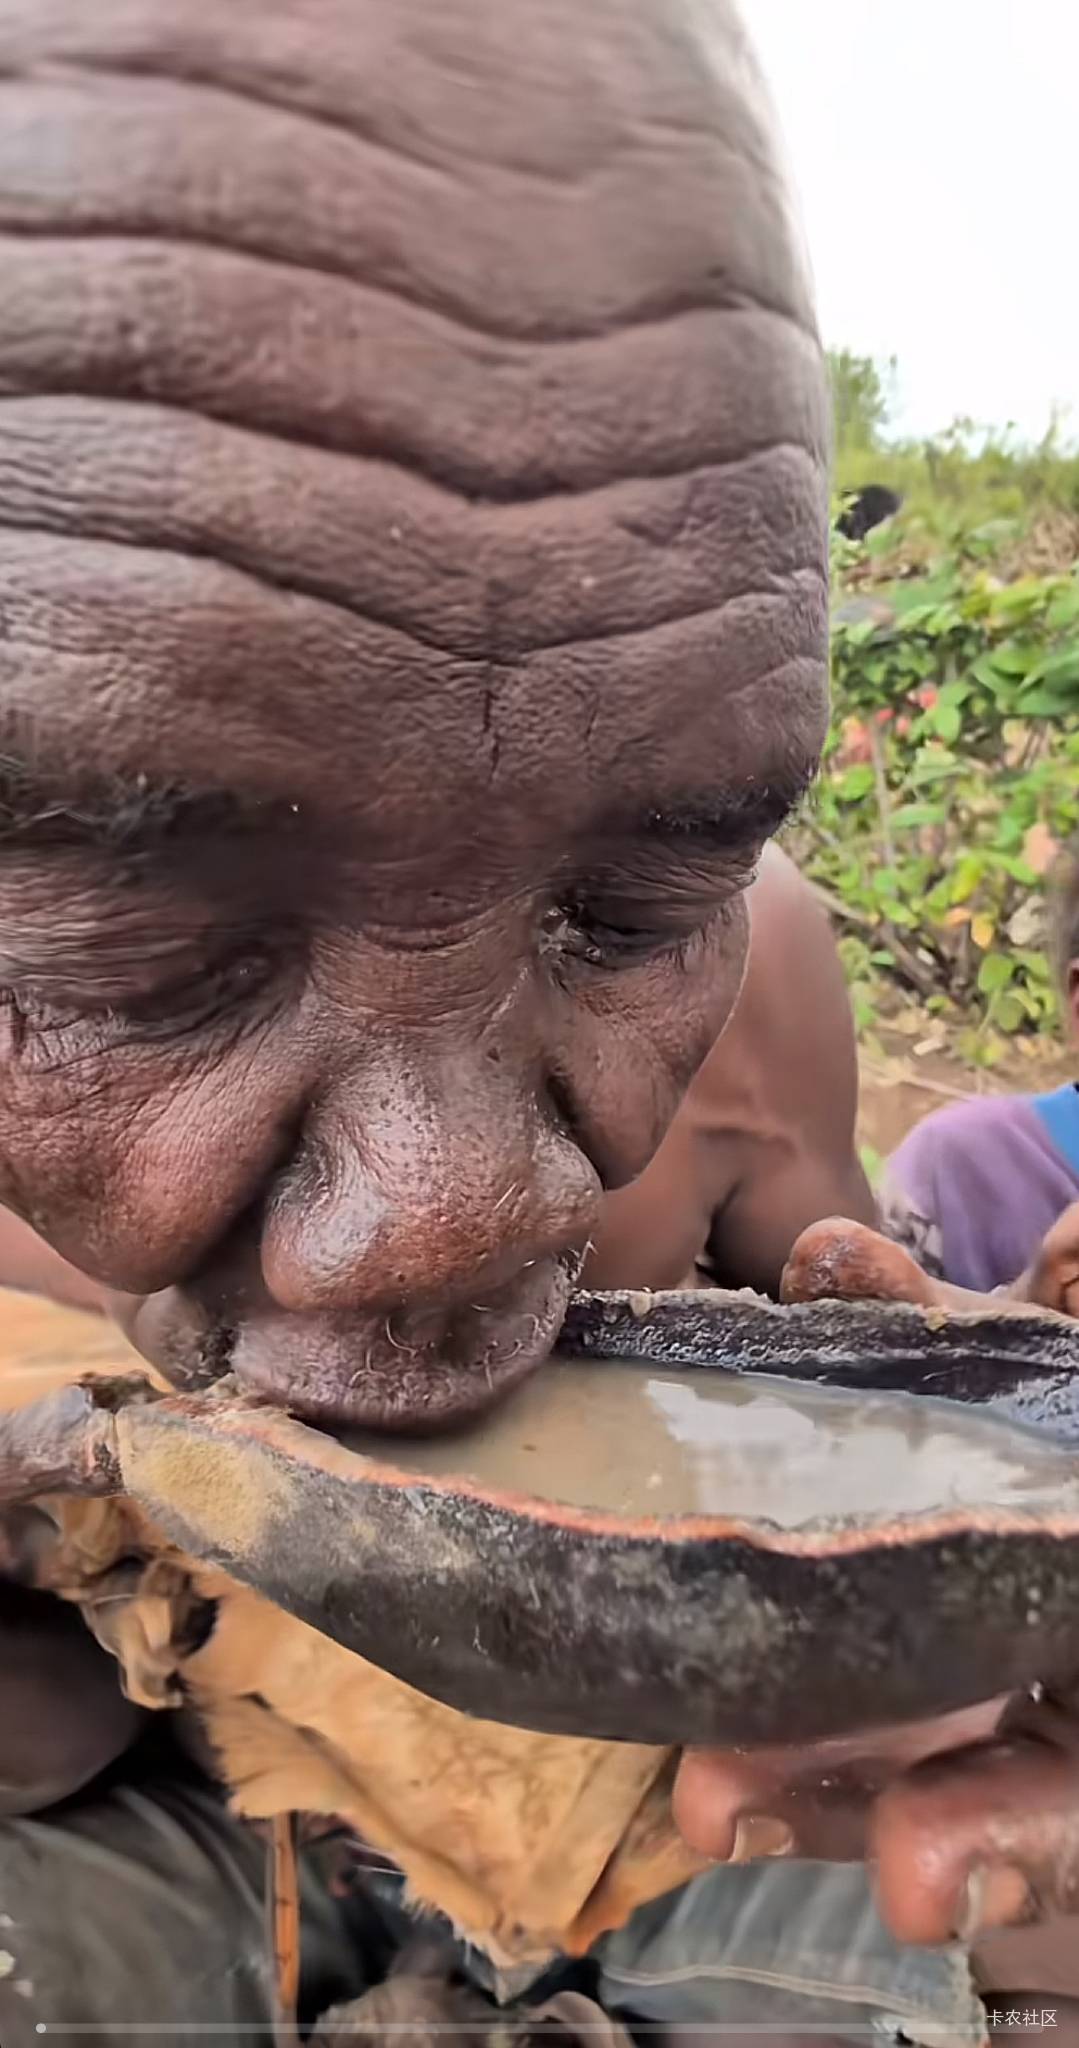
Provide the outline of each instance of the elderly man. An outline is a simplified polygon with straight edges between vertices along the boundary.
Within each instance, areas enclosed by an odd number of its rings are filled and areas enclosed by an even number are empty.
[[[766,842],[811,779],[825,726],[826,396],[807,283],[755,68],[727,0],[511,0],[232,0],[10,0],[1,8],[0,589],[0,1200],[114,1301],[141,1350],[180,1383],[216,1367],[308,1419],[416,1429],[477,1413],[544,1361],[591,1242],[599,1279],[654,1277],[614,1255],[618,1195],[648,1164],[737,999],[747,948],[746,892]],[[163,1781],[159,1762],[45,1818],[25,1817],[124,1752],[132,1717],[67,1624],[13,1592],[4,1718],[11,1732],[0,1880],[10,1931],[0,1989],[5,2048],[29,2025],[261,2025],[247,1847],[210,1795]],[[904,1731],[860,1756],[686,1760],[677,1811],[706,1854],[859,1853],[869,1811],[885,1909],[900,1936],[928,1942],[1025,1911],[1028,1885],[1066,1896],[1077,1808],[1067,1729],[894,1776],[897,1767],[971,1730]],[[875,1916],[856,1866],[712,1870],[604,1940],[586,1985],[632,2022],[829,2027],[866,2017],[896,2034],[978,2036],[962,1953],[898,1951]],[[772,1220],[747,1167],[719,1199],[702,1178],[695,1224],[669,1257],[752,1279],[771,1274],[804,1214]],[[313,2001],[370,1979],[397,1934],[339,1927],[325,1894],[312,1911],[331,1957]],[[804,1785],[839,1769],[850,1795],[841,1822]],[[67,1785],[73,1674],[78,1673],[79,1770]],[[795,1059],[812,985],[790,980]],[[699,1165],[712,1142],[686,1108],[681,1128]],[[847,1210],[867,1200],[844,1146]]]

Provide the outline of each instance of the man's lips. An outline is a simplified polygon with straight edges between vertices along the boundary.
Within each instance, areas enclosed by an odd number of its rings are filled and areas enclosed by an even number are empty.
[[[460,1425],[490,1407],[545,1359],[556,1341],[583,1258],[578,1253],[538,1261],[488,1298],[451,1307],[406,1308],[395,1313],[293,1314],[263,1302],[247,1306],[234,1317],[211,1318],[178,1290],[151,1297],[121,1319],[137,1348],[175,1385],[202,1386],[230,1371],[241,1384],[307,1421],[335,1429],[348,1426],[422,1433]]]

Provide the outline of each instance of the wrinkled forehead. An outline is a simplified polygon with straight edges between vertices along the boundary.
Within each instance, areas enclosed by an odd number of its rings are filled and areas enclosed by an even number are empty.
[[[735,784],[818,744],[822,674],[824,403],[808,288],[760,87],[736,17],[722,0],[513,0],[228,0],[0,0],[0,598],[2,730],[78,751],[88,726],[104,763],[211,782],[240,773],[280,793],[326,777],[327,748],[391,792],[404,760],[436,806],[502,776],[518,799],[534,788],[570,808],[614,772],[644,793],[664,776],[674,792],[716,760]]]

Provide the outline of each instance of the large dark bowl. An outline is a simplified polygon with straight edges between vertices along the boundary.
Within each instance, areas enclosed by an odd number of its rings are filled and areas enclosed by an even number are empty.
[[[1079,1660],[1079,1328],[1053,1316],[973,1317],[871,1305],[776,1308],[735,1295],[580,1297],[561,1344],[602,1376],[614,1359],[756,1377],[758,1465],[739,1474],[740,1498],[730,1512],[626,1513],[559,1502],[560,1475],[537,1447],[543,1498],[468,1478],[469,1442],[439,1450],[440,1473],[422,1472],[423,1451],[388,1438],[362,1454],[270,1409],[224,1394],[120,1407],[115,1445],[124,1484],[174,1540],[416,1687],[470,1713],[550,1731],[668,1743],[793,1741],[943,1711],[1034,1683],[1067,1684]],[[804,1441],[835,1477],[819,1487],[789,1431],[778,1427],[772,1459],[767,1420],[796,1398]],[[833,1387],[857,1388],[865,1404],[854,1420]],[[882,1459],[880,1429],[894,1432],[896,1456]],[[755,1513],[753,1469],[761,1472],[762,1509]],[[533,1395],[528,1429],[543,1425]]]

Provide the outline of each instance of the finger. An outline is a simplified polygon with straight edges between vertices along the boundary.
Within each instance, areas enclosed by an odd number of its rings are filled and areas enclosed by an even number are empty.
[[[1047,1234],[1031,1267],[1021,1283],[1023,1297],[1030,1303],[1073,1316],[1079,1316],[1079,1202],[1067,1209]]]
[[[782,1276],[780,1294],[784,1303],[824,1299],[881,1299],[927,1306],[937,1305],[941,1298],[941,1287],[921,1270],[905,1250],[860,1223],[832,1217],[809,1227],[796,1241]]]
[[[872,1789],[854,1766],[837,1765],[832,1772],[799,1778],[785,1773],[780,1763],[727,1753],[694,1753],[685,1759],[676,1780],[673,1805],[675,1822],[688,1845],[714,1860],[735,1863],[796,1854],[831,1860],[859,1860],[864,1848]]]
[[[1072,1722],[1060,1744],[1025,1735],[930,1760],[887,1787],[876,1804],[869,1832],[869,1849],[877,1864],[878,1905],[885,1920],[901,1942],[935,1944],[958,1938],[969,1942],[979,1930],[1022,1923],[1047,1911],[1071,1911],[1079,1904],[1079,1728]]]
[[[1042,1249],[1042,1262],[1006,1293],[979,1293],[930,1277],[903,1248],[862,1224],[835,1217],[809,1227],[795,1243],[781,1279],[780,1296],[784,1302],[827,1300],[879,1300],[952,1310],[1020,1314],[1034,1305],[1064,1308],[1065,1284],[1076,1283],[1073,1306],[1065,1311],[1079,1314],[1079,1208],[1077,1204],[1070,1235],[1059,1239],[1055,1254],[1045,1256],[1055,1234],[1050,1232]]]
[[[850,1860],[863,1854],[870,1803],[890,1778],[928,1756],[985,1739],[997,1729],[1006,1701],[1002,1698],[927,1721],[799,1746],[735,1751],[687,1751],[681,1762],[674,1790],[674,1820],[691,1847],[717,1861],[747,1861],[766,1854],[797,1853],[827,1860]]]

